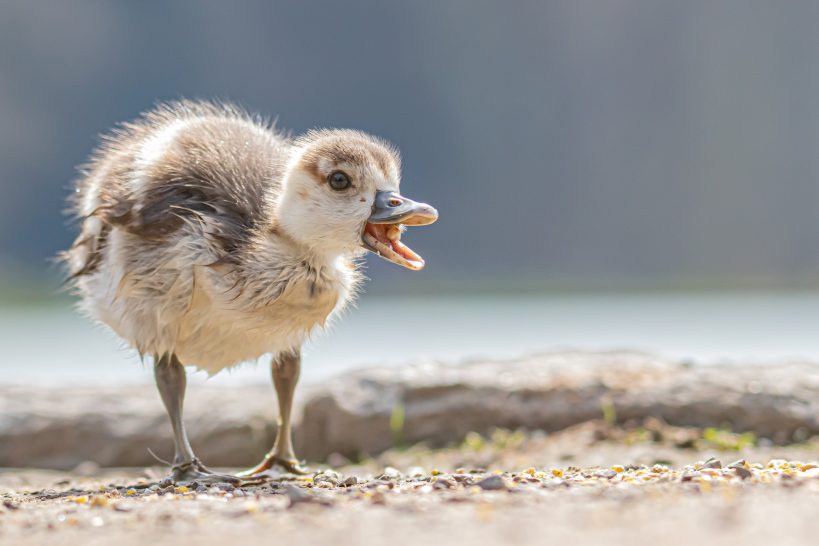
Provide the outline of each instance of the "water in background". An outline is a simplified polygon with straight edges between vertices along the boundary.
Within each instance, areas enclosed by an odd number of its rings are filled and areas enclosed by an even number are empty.
[[[819,359],[819,293],[687,294],[553,295],[462,297],[389,298],[364,296],[357,309],[351,310],[334,328],[311,343],[305,350],[302,380],[312,383],[360,366],[400,364],[421,359],[458,360],[475,357],[507,357],[560,348],[593,349],[625,348],[652,351],[668,356],[697,360],[727,359],[739,362],[786,357]],[[89,323],[66,306],[0,308],[0,345],[2,352],[0,383],[79,384],[139,383],[152,381],[152,371],[107,330]],[[268,366],[261,362],[219,374],[208,382],[219,384],[242,384],[250,382],[269,382]],[[199,373],[193,381],[203,381],[206,375]]]

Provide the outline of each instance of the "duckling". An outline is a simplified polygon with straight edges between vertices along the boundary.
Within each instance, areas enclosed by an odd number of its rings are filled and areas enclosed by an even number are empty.
[[[292,449],[291,418],[294,391],[300,376],[302,344],[354,300],[361,287],[360,258],[367,250],[413,271],[424,267],[424,260],[400,240],[404,226],[433,224],[439,215],[432,206],[405,198],[399,192],[401,166],[398,150],[379,138],[351,129],[321,129],[292,138],[233,105],[184,101],[160,105],[107,135],[81,171],[71,208],[82,224],[73,246],[62,254],[71,284],[79,296],[79,307],[87,316],[106,325],[143,356],[152,357],[156,385],[173,429],[175,452],[169,478],[173,481],[222,481],[233,477],[214,473],[193,454],[182,417],[188,364],[213,373],[272,354],[272,378],[278,400],[278,427],[274,445],[262,462],[240,475],[253,477],[277,465],[296,473],[305,471]]]

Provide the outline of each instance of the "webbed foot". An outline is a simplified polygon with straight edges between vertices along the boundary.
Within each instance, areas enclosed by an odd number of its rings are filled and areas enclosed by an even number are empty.
[[[275,466],[281,467],[287,472],[298,475],[305,475],[310,473],[309,469],[305,466],[303,462],[296,459],[295,457],[287,458],[274,455],[268,455],[261,463],[250,469],[238,473],[236,476],[240,478],[255,477]]]
[[[209,484],[222,483],[228,483],[235,486],[241,485],[247,481],[239,477],[227,474],[216,473],[205,466],[202,462],[195,458],[194,460],[172,465],[170,475],[163,481],[168,481],[175,484],[194,482]]]

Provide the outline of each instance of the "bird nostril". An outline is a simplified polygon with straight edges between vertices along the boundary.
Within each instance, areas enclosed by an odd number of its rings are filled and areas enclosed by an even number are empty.
[[[399,199],[393,198],[388,201],[388,205],[391,207],[396,207],[402,204],[402,201]]]

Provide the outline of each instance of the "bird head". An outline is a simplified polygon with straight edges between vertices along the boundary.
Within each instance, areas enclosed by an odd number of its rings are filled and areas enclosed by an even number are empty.
[[[388,143],[362,132],[351,130],[321,130],[310,132],[295,141],[295,149],[287,168],[276,210],[278,222],[288,235],[318,253],[333,254],[357,254],[364,248],[396,264],[415,270],[423,268],[424,260],[400,240],[404,226],[432,224],[439,215],[432,206],[403,197],[400,193],[400,158],[398,152]]]

